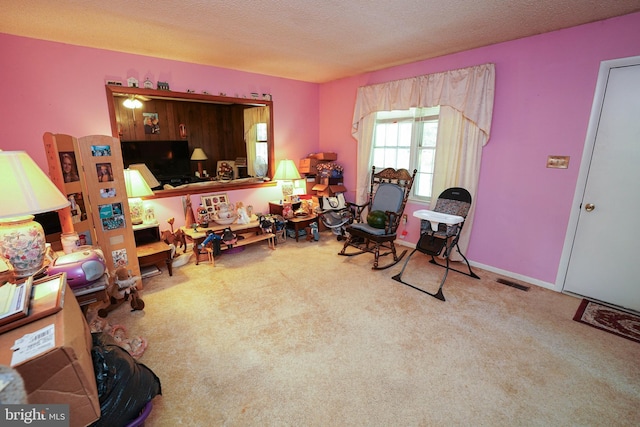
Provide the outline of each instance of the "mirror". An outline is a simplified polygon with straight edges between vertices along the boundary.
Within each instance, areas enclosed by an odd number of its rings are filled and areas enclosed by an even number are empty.
[[[198,193],[275,185],[270,179],[274,172],[274,154],[272,101],[267,99],[249,99],[108,85],[106,91],[113,136],[122,140],[124,167],[131,163],[146,163],[163,186],[155,190],[155,197],[165,197]],[[202,149],[205,158],[190,160],[196,148]],[[125,102],[137,104],[136,108],[125,107]]]

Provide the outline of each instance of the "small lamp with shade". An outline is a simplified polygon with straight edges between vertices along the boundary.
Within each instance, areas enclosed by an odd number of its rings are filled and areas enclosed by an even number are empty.
[[[124,170],[125,184],[127,194],[129,198],[128,201],[132,225],[138,225],[144,223],[144,209],[141,197],[153,196],[153,192],[143,177],[139,170],[130,168]]]
[[[190,160],[199,162],[198,163],[198,177],[203,177],[203,172],[202,161],[204,161],[208,159],[207,155],[206,154],[203,149],[198,147],[199,148],[195,148],[191,156]]]
[[[34,214],[56,211],[69,206],[69,201],[42,170],[37,165],[25,151],[4,151],[0,150],[0,181],[3,187],[3,198],[6,202],[0,207],[0,255],[9,261],[13,267],[17,278],[27,277],[40,271],[43,266],[46,249],[45,235],[42,226],[34,220]]]
[[[301,179],[301,177],[294,162],[288,159],[284,159],[279,162],[273,179],[280,182],[284,201],[291,202],[294,189],[293,181]]]

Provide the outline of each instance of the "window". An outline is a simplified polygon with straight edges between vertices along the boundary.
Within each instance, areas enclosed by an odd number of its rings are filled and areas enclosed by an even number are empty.
[[[440,107],[433,107],[429,108],[414,108],[407,110],[396,110],[377,113],[373,137],[373,164],[378,168],[392,167],[396,169],[404,168],[410,171],[417,169],[416,177],[412,191],[412,199],[424,201],[429,201],[431,197],[435,160],[439,114]]]
[[[256,158],[261,157],[266,160],[268,157],[268,141],[267,124],[260,122],[256,124],[256,149],[255,147],[256,154]]]

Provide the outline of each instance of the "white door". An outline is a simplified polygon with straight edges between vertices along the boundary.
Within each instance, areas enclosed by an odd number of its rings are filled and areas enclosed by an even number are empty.
[[[573,231],[568,232],[563,255],[568,266],[563,290],[640,312],[640,57],[602,62],[578,183],[570,227],[576,226]]]

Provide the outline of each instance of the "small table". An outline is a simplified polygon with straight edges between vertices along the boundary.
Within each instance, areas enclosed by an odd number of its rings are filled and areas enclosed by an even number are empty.
[[[311,225],[311,223],[317,222],[317,214],[313,214],[302,217],[296,216],[291,218],[287,219],[287,228],[293,228],[295,231],[295,237],[297,243],[299,240],[299,231]]]
[[[170,276],[172,276],[172,270],[171,247],[167,244],[161,241],[148,243],[136,247],[136,252],[140,268],[141,267],[155,265],[161,267],[162,263],[166,264]]]

